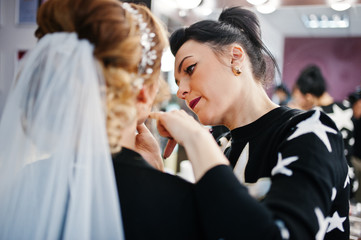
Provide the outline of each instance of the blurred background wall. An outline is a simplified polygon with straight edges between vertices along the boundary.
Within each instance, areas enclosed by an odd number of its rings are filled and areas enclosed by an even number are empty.
[[[128,0],[132,2],[142,2],[149,7],[164,23],[170,32],[180,27],[189,25],[194,22],[203,19],[216,19],[223,8],[233,6],[243,6],[252,10],[259,16],[263,40],[274,55],[281,69],[282,76],[276,76],[273,84],[285,83],[288,88],[292,88],[298,74],[305,65],[312,63],[320,65],[327,79],[331,95],[337,100],[343,99],[361,83],[361,0],[241,0]],[[0,0],[0,116],[20,58],[25,52],[34,47],[36,41],[34,34],[36,27],[36,11],[42,0]],[[174,95],[176,91],[173,75],[173,58],[168,50],[164,56],[164,63],[162,67],[165,77],[169,82]],[[331,1],[350,3],[350,8],[339,10],[332,9]],[[180,104],[173,95],[169,108],[178,108]],[[268,91],[272,95],[272,85]],[[251,4],[257,1],[257,5]]]

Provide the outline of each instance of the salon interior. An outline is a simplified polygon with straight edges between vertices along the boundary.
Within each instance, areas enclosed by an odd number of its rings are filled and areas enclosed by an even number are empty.
[[[166,26],[170,33],[180,27],[187,26],[199,20],[208,19],[216,20],[222,9],[234,6],[242,6],[252,10],[259,17],[263,41],[275,57],[280,69],[280,74],[276,74],[271,85],[267,87],[267,92],[271,98],[274,93],[274,86],[281,84],[285,85],[288,89],[292,89],[298,74],[305,65],[313,63],[320,66],[328,83],[328,91],[336,101],[342,101],[361,84],[361,0],[130,0],[129,2],[143,3],[151,9]],[[16,69],[24,53],[36,45],[34,34],[36,27],[36,10],[44,0],[0,0],[0,116]],[[161,108],[166,111],[182,108],[189,112],[186,106],[175,96],[177,89],[173,76],[174,58],[168,49],[163,55],[162,64],[162,73],[169,84],[171,95],[170,99],[162,104]],[[186,155],[182,149],[176,149],[169,159],[165,160],[165,165],[168,171],[181,175],[192,180],[192,175]]]
[[[342,101],[361,84],[361,0],[143,0],[130,2],[141,2],[147,5],[165,24],[170,33],[180,27],[189,25],[199,20],[208,19],[216,20],[222,10],[227,7],[240,6],[250,9],[259,17],[263,41],[275,57],[280,69],[280,74],[275,74],[272,85],[267,87],[267,93],[272,97],[274,86],[284,84],[288,89],[292,89],[298,75],[304,66],[312,63],[320,66],[328,83],[328,91],[336,101]],[[36,28],[36,10],[42,2],[41,0],[0,0],[0,117],[16,69],[24,53],[34,47],[36,43],[34,32]],[[161,109],[166,111],[182,108],[188,111],[186,107],[175,95],[177,90],[173,76],[174,58],[168,49],[164,54],[162,61],[162,71],[169,84],[171,95],[170,99],[161,105]],[[165,161],[166,170],[192,181],[193,177],[191,167],[183,150],[178,145],[175,152]],[[164,139],[158,136],[160,142],[164,147]]]

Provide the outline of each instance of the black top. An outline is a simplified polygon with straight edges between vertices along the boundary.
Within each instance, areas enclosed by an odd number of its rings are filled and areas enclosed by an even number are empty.
[[[353,119],[354,123],[354,140],[353,151],[353,155],[361,159],[361,118],[359,119]]]
[[[280,107],[271,111],[251,124],[233,130],[226,136],[219,140],[234,169],[223,165],[215,167],[206,173],[196,185],[196,196],[202,219],[203,226],[206,231],[208,239],[296,239],[304,240],[313,239],[325,239],[344,240],[349,239],[349,186],[348,167],[343,152],[343,145],[342,136],[331,119],[323,113],[317,110],[305,112],[284,107]]]
[[[113,157],[113,161],[118,191],[125,235],[125,239],[129,240],[136,239],[164,239],[168,240],[173,239],[202,239],[200,232],[200,225],[197,217],[197,213],[194,195],[194,185],[178,177],[156,170],[150,165],[137,153],[123,147],[122,151]]]

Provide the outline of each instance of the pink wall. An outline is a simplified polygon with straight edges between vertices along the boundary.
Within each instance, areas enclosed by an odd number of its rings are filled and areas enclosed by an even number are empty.
[[[287,87],[292,88],[301,70],[302,69],[309,64],[315,64],[320,67],[328,84],[328,92],[337,100],[341,100],[347,97],[349,93],[353,92],[357,86],[361,84],[361,37],[353,38],[286,38],[285,41],[284,62],[283,71],[283,80]]]

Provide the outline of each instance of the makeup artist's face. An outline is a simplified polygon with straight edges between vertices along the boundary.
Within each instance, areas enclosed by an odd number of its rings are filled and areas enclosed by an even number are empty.
[[[179,98],[184,99],[187,105],[198,117],[201,123],[205,125],[214,125],[223,124],[223,119],[232,106],[236,98],[240,98],[238,88],[233,84],[234,78],[231,68],[231,57],[221,56],[217,55],[208,45],[199,43],[190,39],[180,47],[175,57],[175,76],[176,82],[179,87],[177,94]]]

